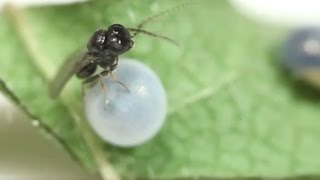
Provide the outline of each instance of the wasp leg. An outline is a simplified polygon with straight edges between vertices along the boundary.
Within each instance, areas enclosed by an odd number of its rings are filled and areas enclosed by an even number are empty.
[[[102,72],[93,76],[89,77],[83,81],[83,84],[90,84],[94,85],[96,81],[97,80],[103,76],[105,76],[109,74],[111,72],[109,71],[102,71]]]
[[[111,72],[110,73],[111,79],[119,84],[123,87],[130,93],[130,91],[128,87],[123,83],[122,82],[117,80],[116,76]]]
[[[99,77],[99,81],[100,85],[103,90],[105,101],[105,109],[106,111],[108,107],[107,107],[109,103],[109,101],[107,95],[107,88],[105,84],[103,83],[102,78],[104,77],[100,72]]]
[[[104,94],[105,102],[105,110],[107,110],[107,107],[109,103],[109,101],[107,97],[107,88],[105,84],[104,84],[102,80],[104,76],[108,75],[111,72],[107,71],[102,71],[102,72],[96,75],[90,77],[83,81],[82,85],[87,85],[87,84],[91,87],[97,83],[98,80],[100,85],[100,86],[102,89]]]

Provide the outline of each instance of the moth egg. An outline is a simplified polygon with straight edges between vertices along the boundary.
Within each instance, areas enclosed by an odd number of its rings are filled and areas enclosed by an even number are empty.
[[[320,88],[320,27],[305,27],[292,31],[283,44],[282,55],[282,63],[285,67],[287,69],[299,79],[301,79],[314,86]]]
[[[97,81],[92,87],[85,88],[84,96],[85,112],[89,123],[98,136],[100,136],[104,141],[116,146],[123,147],[132,147],[140,145],[148,141],[158,133],[165,121],[167,110],[167,97],[163,86],[158,76],[149,67],[138,61],[121,59],[116,70],[112,73],[116,76],[116,81],[109,76],[111,75],[102,77],[101,81]],[[117,81],[123,83],[123,85],[117,82]]]

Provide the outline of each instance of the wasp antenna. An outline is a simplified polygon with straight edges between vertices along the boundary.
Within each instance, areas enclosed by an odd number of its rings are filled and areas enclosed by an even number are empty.
[[[150,32],[142,29],[132,28],[126,28],[130,31],[132,31],[136,33],[137,35],[137,33],[141,33],[151,36],[163,39],[167,41],[172,43],[177,46],[180,47],[180,45],[174,40],[166,36],[161,35]],[[135,36],[134,34],[133,37]]]
[[[138,23],[137,29],[140,29],[144,27],[144,26],[162,16],[167,15],[171,12],[176,10],[181,9],[187,6],[187,5],[196,4],[194,3],[199,3],[199,0],[190,0],[179,4],[175,6],[160,12],[141,21],[139,25]],[[138,32],[136,32],[132,35],[135,36],[139,33],[141,32],[136,31]]]

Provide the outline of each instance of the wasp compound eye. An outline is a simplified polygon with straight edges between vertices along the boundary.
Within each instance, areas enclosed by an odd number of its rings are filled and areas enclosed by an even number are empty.
[[[119,55],[127,51],[132,47],[133,43],[132,39],[131,41],[131,36],[129,31],[123,26],[119,24],[112,24],[108,29],[107,41],[106,42],[108,49],[110,53],[115,55]]]
[[[132,147],[140,145],[148,141],[157,134],[164,123],[167,109],[167,100],[165,91],[159,78],[152,70],[140,62],[132,60],[120,60],[117,70],[115,73],[117,80],[121,81],[129,90],[120,85],[108,76],[104,77],[101,80],[107,88],[107,95],[108,103],[106,108],[105,96],[104,92],[101,88],[101,84],[97,83],[92,87],[85,89],[85,94],[84,98],[85,102],[85,112],[89,123],[98,135],[105,141],[113,145],[123,147]]]
[[[300,79],[301,79],[316,87],[320,87],[320,27],[304,27],[306,28],[301,28],[293,31],[287,38],[284,43],[282,48],[282,63],[285,67],[287,69]]]

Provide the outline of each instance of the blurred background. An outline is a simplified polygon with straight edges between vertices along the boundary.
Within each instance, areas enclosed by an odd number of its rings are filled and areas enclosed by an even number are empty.
[[[93,175],[85,170],[81,165],[73,160],[70,156],[51,136],[44,133],[37,128],[37,121],[33,121],[7,99],[4,95],[0,94],[0,179],[19,179],[23,180],[28,179],[89,179],[99,179],[98,175]],[[303,0],[298,1],[286,0],[231,0],[227,2],[233,11],[253,22],[257,24],[264,24],[261,26],[273,27],[286,34],[288,29],[305,26],[316,26],[320,24],[320,1],[316,0]],[[59,5],[75,3],[77,0],[11,0],[10,3],[15,4],[21,7],[37,7],[39,8],[52,5]],[[309,170],[307,166],[305,171],[302,168],[296,171],[292,170],[297,175],[299,172],[313,172],[320,168],[320,163],[314,163]],[[253,174],[263,174],[265,168],[261,168],[262,170],[255,170]],[[285,175],[288,173],[281,173],[281,167],[279,171],[269,171],[281,175]],[[196,8],[201,11],[201,3],[195,7],[188,7],[189,9]],[[1,0],[0,3],[0,11],[4,4],[9,2]],[[237,97],[241,99],[241,103],[248,103],[244,97]],[[270,119],[273,119],[272,110],[266,110],[270,115]],[[2,41],[0,48],[5,48],[6,43]],[[224,174],[222,170],[215,173],[219,176]],[[245,175],[241,170],[234,174]],[[195,174],[201,175],[201,169]],[[215,24],[214,20],[206,22]],[[311,156],[318,152],[316,149]],[[232,162],[231,158],[225,161]],[[314,111],[305,110],[306,113]],[[236,19],[234,23],[240,23]],[[73,12],[69,12],[71,17]],[[5,61],[5,59],[0,59],[0,61]],[[265,94],[271,92],[261,92]],[[203,171],[205,176],[207,171]],[[236,52],[241,55],[242,52]],[[225,118],[231,118],[226,115]],[[174,12],[172,16],[176,16]],[[264,153],[263,149],[260,153]],[[284,163],[280,161],[276,163]],[[282,172],[290,172],[285,170]],[[185,173],[181,170],[181,174]],[[197,11],[192,12],[197,14]],[[269,32],[274,34],[274,31]],[[195,27],[185,26],[191,28]],[[304,117],[303,115],[298,117]]]

